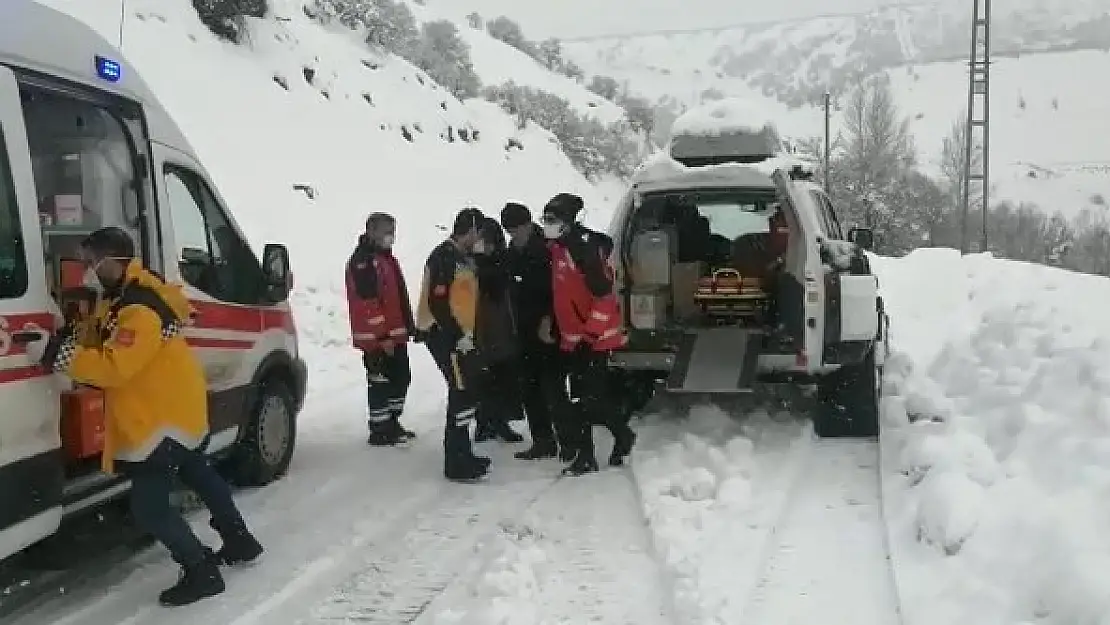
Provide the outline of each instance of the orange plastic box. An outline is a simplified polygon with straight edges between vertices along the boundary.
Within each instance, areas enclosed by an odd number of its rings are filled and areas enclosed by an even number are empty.
[[[67,458],[71,460],[82,460],[102,453],[104,445],[105,415],[103,394],[99,389],[79,388],[62,393],[61,435],[62,447]]]

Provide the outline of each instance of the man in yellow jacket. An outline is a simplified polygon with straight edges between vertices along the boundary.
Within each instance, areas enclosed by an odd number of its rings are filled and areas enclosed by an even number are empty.
[[[235,504],[229,487],[210,464],[202,450],[208,431],[206,382],[202,368],[181,333],[190,316],[191,307],[179,285],[169,285],[141,265],[129,234],[111,226],[90,234],[80,246],[86,267],[86,284],[100,293],[94,315],[79,327],[69,325],[53,337],[44,349],[43,364],[79,383],[103,390],[106,410],[104,469],[112,473],[117,467],[131,479],[131,508],[137,523],[164,544],[184,571],[179,582],[160,595],[162,605],[179,606],[221,593],[225,588],[218,564],[235,564],[254,560],[263,549],[248,530]],[[212,514],[211,524],[224,541],[218,553],[204,546],[168,500],[176,477],[200,496]]]

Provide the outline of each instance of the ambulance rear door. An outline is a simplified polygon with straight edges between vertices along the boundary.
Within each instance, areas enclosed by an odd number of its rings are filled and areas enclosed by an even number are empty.
[[[56,382],[27,355],[27,347],[36,330],[53,328],[49,296],[32,170],[18,85],[11,70],[0,64],[0,560],[55,532],[60,524],[64,474],[59,435],[60,399]]]

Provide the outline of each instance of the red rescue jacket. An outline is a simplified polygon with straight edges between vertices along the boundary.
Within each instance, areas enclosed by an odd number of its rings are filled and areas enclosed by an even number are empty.
[[[612,242],[604,235],[575,224],[566,234],[549,244],[551,252],[555,320],[560,334],[560,348],[566,352],[574,351],[579,344],[585,342],[595,352],[607,352],[624,346],[627,340],[614,287],[614,271],[608,260],[612,249]]]
[[[407,290],[400,265],[397,260],[389,250],[377,249],[363,236],[347,264],[346,275],[346,291],[353,346],[364,351],[374,351],[406,343],[414,328],[414,322]]]

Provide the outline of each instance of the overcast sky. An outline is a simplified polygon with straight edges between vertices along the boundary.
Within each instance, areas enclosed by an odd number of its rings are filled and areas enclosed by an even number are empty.
[[[661,29],[679,29],[798,17],[835,12],[850,12],[868,9],[887,3],[879,0],[775,0],[768,2],[753,0],[433,0],[430,4],[442,6],[446,4],[478,11],[487,19],[503,14],[518,20],[530,38],[536,39],[551,36],[566,37]]]

